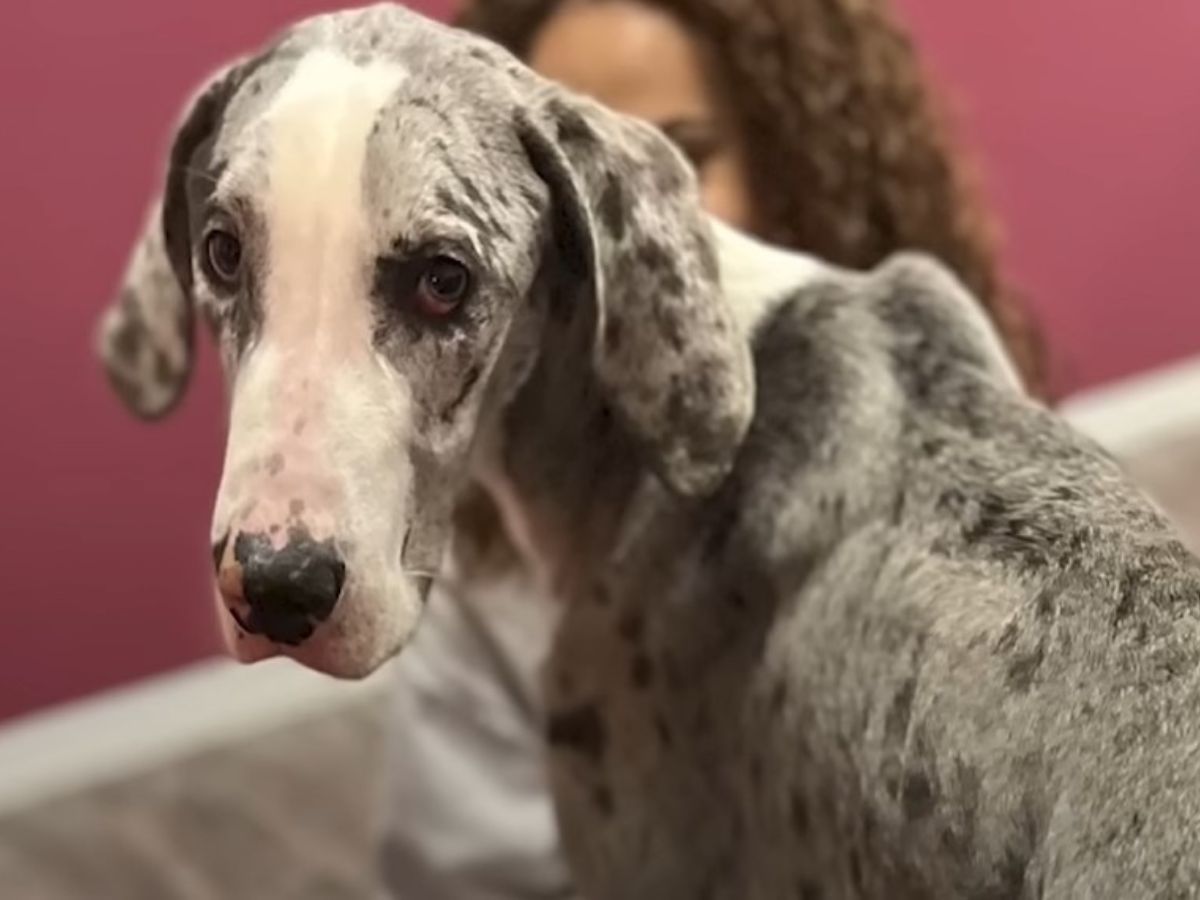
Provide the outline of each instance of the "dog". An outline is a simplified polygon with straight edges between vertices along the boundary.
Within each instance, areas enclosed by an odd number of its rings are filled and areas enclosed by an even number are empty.
[[[450,536],[450,512],[465,483],[485,486],[533,570],[566,605],[545,680],[552,785],[574,876],[587,898],[1169,898],[1200,896],[1200,569],[1157,508],[1132,487],[1114,459],[1025,395],[992,329],[959,283],[930,258],[900,253],[869,272],[851,272],[760,244],[704,217],[684,158],[654,130],[546,83],[500,48],[389,5],[311,18],[212,78],[189,106],[171,150],[164,186],[100,336],[110,382],[136,413],[157,418],[176,404],[188,378],[194,316],[211,326],[230,385],[229,439],[212,526],[217,611],[232,652],[247,662],[280,653],[341,678],[368,674],[409,641]]]

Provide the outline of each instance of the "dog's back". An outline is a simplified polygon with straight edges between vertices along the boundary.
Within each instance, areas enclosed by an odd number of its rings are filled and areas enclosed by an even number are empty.
[[[1159,513],[1129,485],[1112,459],[1013,388],[971,301],[931,263],[899,258],[868,277],[834,273],[777,306],[756,331],[757,413],[733,474],[716,497],[699,508],[674,500],[649,482],[628,515],[622,553],[591,598],[571,605],[548,679],[556,786],[570,849],[584,886],[598,897],[1188,897],[1200,884],[1200,746],[1197,621],[1200,569]]]

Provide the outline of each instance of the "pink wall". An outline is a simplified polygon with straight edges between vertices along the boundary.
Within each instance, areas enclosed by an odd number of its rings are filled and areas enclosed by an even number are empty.
[[[152,428],[129,421],[106,391],[89,349],[94,319],[114,285],[156,178],[168,131],[184,96],[213,63],[253,44],[283,21],[326,5],[315,0],[187,3],[135,0],[63,5],[36,0],[8,0],[0,9],[0,102],[5,130],[0,145],[0,245],[4,267],[0,357],[6,367],[0,413],[8,433],[0,461],[4,501],[2,635],[0,639],[0,718],[206,656],[215,646],[207,596],[207,519],[221,454],[220,399],[215,367],[207,352],[184,408],[166,424]],[[1200,305],[1193,300],[1191,256],[1200,227],[1200,94],[1200,6],[1192,0],[1161,0],[1130,16],[1130,5],[1080,0],[1012,0],[1004,4],[911,0],[906,4],[936,65],[956,86],[972,132],[985,148],[992,186],[1008,224],[1013,267],[1036,298],[1068,387],[1095,382],[1200,349]]]
[[[1058,384],[1069,389],[1115,378],[1200,350],[1200,293],[1194,273],[1200,227],[1200,4],[1193,0],[1162,0],[1141,4],[1071,0],[1013,0],[985,3],[956,0],[900,0],[934,69],[952,89],[961,123],[982,153],[991,194],[1004,220],[1011,270],[1035,301],[1052,349]]]

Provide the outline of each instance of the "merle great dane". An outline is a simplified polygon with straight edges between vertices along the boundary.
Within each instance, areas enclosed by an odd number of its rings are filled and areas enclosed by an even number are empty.
[[[704,217],[684,160],[658,133],[544,82],[499,48],[390,5],[308,19],[212,79],[190,105],[172,147],[164,188],[101,333],[103,355],[115,390],[145,418],[167,413],[186,385],[196,316],[214,332],[231,389],[228,446],[212,524],[217,607],[231,651],[245,661],[281,653],[340,677],[364,676],[402,648],[413,633],[448,539],[451,507],[469,478],[489,490],[530,566],[566,606],[545,683],[553,787],[571,863],[584,895],[597,898],[1119,898],[1200,897],[1200,569],[1164,519],[1105,454],[1026,396],[978,307],[934,261],[906,254],[859,274],[763,246]]]

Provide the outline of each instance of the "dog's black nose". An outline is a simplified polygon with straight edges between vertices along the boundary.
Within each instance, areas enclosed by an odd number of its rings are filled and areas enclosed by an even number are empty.
[[[274,642],[294,646],[310,637],[318,625],[331,615],[340,596],[345,578],[345,565],[331,541],[316,542],[305,529],[297,528],[290,531],[287,543],[277,550],[266,535],[241,534],[235,539],[234,556],[241,567],[242,596],[250,611],[243,614],[231,607],[231,612],[245,631],[260,634]]]

